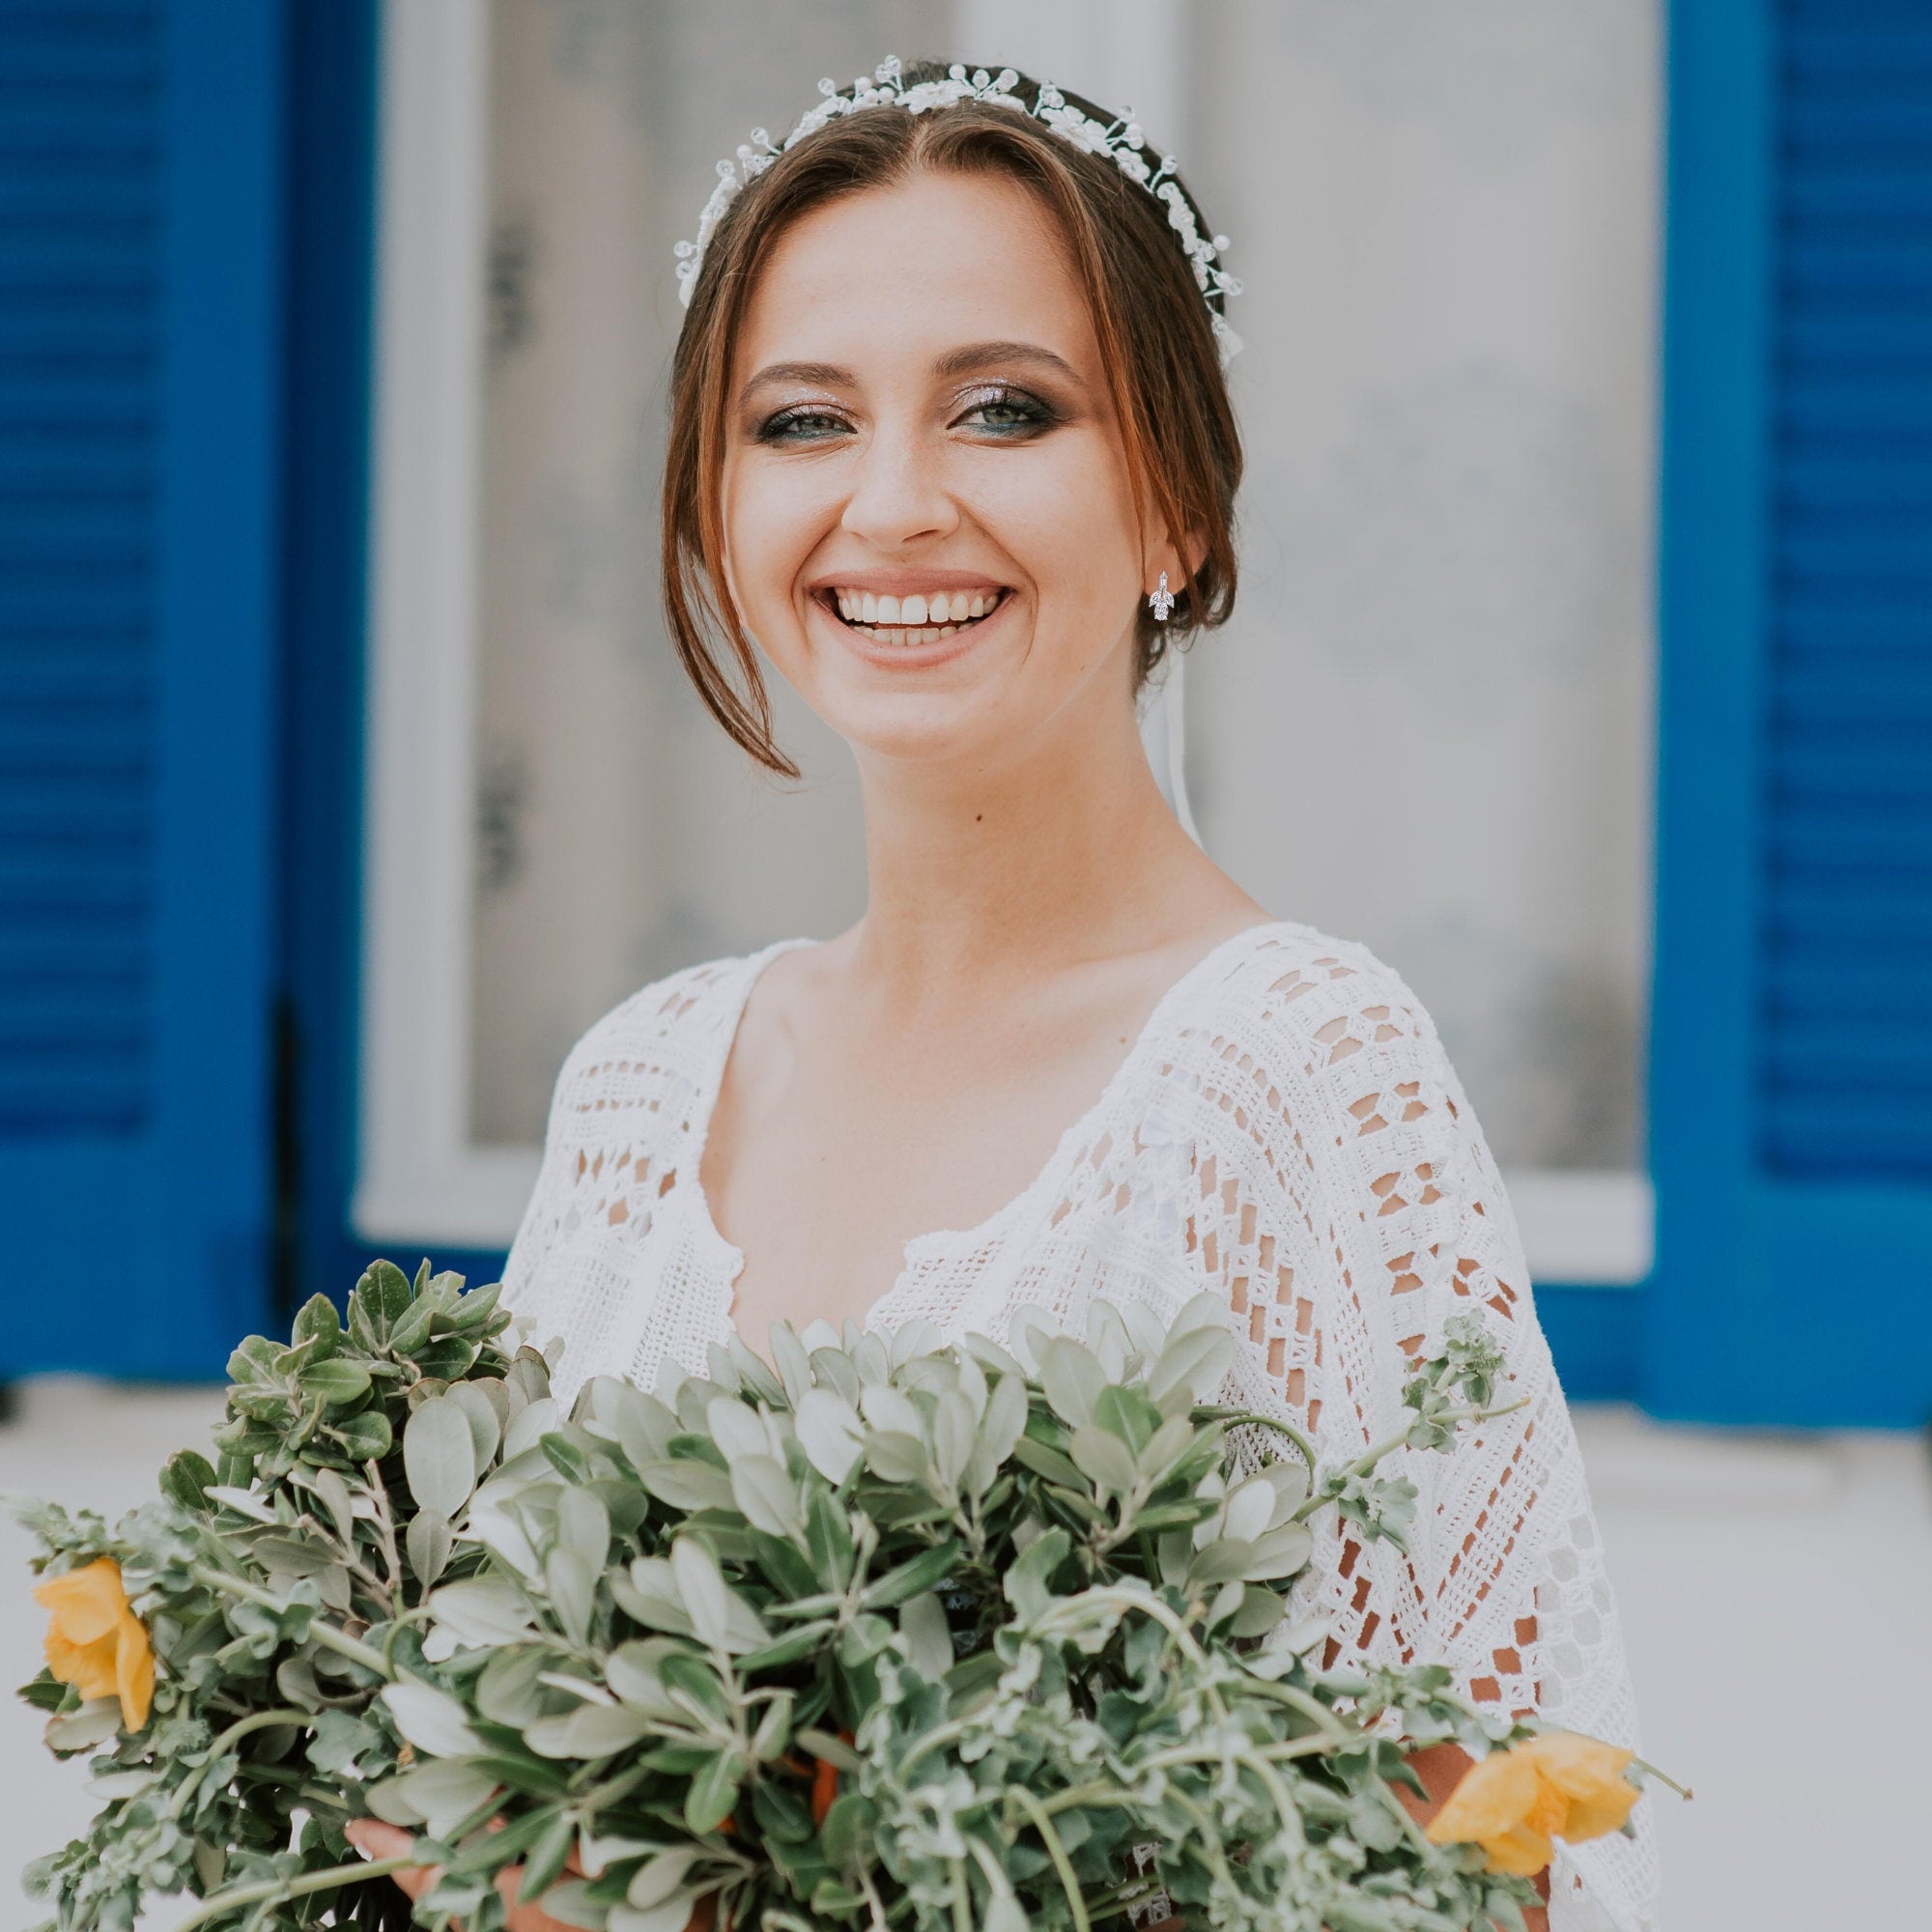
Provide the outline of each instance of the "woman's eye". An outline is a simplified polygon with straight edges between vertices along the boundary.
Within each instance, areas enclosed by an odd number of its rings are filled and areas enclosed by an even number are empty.
[[[799,409],[779,412],[763,422],[756,433],[759,441],[772,444],[799,444],[825,440],[844,433],[850,428],[843,418],[822,411]]]
[[[958,426],[976,428],[1004,438],[1036,433],[1052,426],[1058,417],[1050,406],[1025,391],[1005,388],[983,393],[972,400],[964,413],[957,420]]]

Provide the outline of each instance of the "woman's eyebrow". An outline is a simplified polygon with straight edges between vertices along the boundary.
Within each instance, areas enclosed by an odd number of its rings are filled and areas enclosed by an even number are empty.
[[[851,371],[836,365],[805,361],[788,361],[770,364],[756,372],[744,386],[741,397],[748,397],[761,385],[777,383],[806,384],[825,387],[852,387],[857,381]]]
[[[1014,340],[997,340],[961,346],[936,359],[934,373],[945,380],[1004,363],[1030,362],[1047,367],[1076,384],[1082,379],[1065,359],[1044,346]],[[774,384],[799,384],[830,388],[850,388],[858,382],[852,371],[838,365],[808,361],[782,361],[770,364],[757,371],[744,385],[740,400],[748,398],[761,386]]]
[[[1044,365],[1070,381],[1078,383],[1081,378],[1065,359],[1045,347],[1021,341],[997,340],[964,346],[948,353],[935,362],[935,373],[943,378],[955,377],[996,364],[1022,361]]]

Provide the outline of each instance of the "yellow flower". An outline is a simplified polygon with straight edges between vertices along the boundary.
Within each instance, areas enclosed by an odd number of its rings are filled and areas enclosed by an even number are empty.
[[[1483,1847],[1491,1871],[1531,1876],[1543,1869],[1552,1856],[1552,1837],[1577,1843],[1621,1829],[1640,1791],[1623,1775],[1634,1753],[1585,1737],[1552,1730],[1490,1756],[1470,1768],[1427,1830],[1435,1843],[1471,1842]]]
[[[43,1648],[47,1664],[55,1680],[75,1687],[85,1700],[118,1695],[126,1730],[135,1733],[146,1723],[151,1706],[155,1678],[153,1655],[146,1631],[128,1605],[117,1562],[104,1556],[81,1568],[47,1578],[34,1589],[35,1599],[52,1614]]]

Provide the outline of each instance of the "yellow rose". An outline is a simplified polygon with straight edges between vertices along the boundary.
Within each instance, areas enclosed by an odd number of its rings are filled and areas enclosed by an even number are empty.
[[[1640,1792],[1623,1774],[1634,1753],[1568,1732],[1547,1732],[1472,1765],[1428,1829],[1428,1836],[1437,1844],[1467,1842],[1482,1846],[1492,1871],[1531,1877],[1549,1863],[1552,1837],[1577,1843],[1621,1829]]]
[[[155,1679],[153,1655],[146,1631],[128,1605],[117,1562],[104,1556],[81,1568],[47,1578],[34,1589],[35,1600],[51,1612],[44,1647],[46,1664],[57,1681],[75,1687],[85,1700],[118,1695],[126,1730],[136,1732],[148,1721]]]

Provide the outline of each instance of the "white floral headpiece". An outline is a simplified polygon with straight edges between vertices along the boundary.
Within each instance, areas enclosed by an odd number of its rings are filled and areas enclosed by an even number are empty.
[[[701,213],[696,240],[677,243],[680,301],[688,306],[708,244],[720,221],[738,194],[784,152],[836,119],[873,107],[895,106],[917,114],[969,99],[1009,108],[1040,122],[1081,149],[1110,157],[1121,171],[1159,200],[1187,255],[1195,280],[1208,306],[1223,368],[1242,346],[1224,317],[1225,302],[1241,288],[1218,264],[1230,242],[1225,235],[1202,236],[1192,208],[1177,178],[1178,162],[1171,155],[1151,165],[1142,130],[1128,111],[1111,124],[1095,119],[1069,102],[1057,87],[1042,82],[1031,105],[1014,92],[1021,76],[1009,66],[996,72],[952,64],[946,77],[906,85],[898,57],[888,56],[870,76],[859,76],[845,92],[828,77],[818,83],[822,99],[780,143],[759,128],[731,158],[718,162],[718,184]]]

